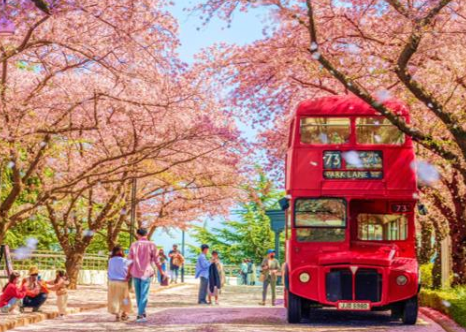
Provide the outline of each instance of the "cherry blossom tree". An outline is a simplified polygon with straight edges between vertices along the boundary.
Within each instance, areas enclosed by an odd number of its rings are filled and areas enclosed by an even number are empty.
[[[216,15],[228,21],[232,20],[235,11],[263,7],[269,9],[270,17],[266,24],[264,39],[246,47],[219,46],[207,51],[201,57],[207,68],[209,58],[216,58],[209,64],[218,72],[220,67],[225,81],[236,85],[230,100],[241,109],[256,114],[257,121],[270,123],[262,137],[272,149],[272,161],[280,160],[285,142],[283,139],[288,116],[300,100],[330,94],[352,93],[371,105],[400,129],[458,173],[454,180],[462,188],[466,182],[466,134],[464,104],[465,87],[463,58],[465,50],[461,41],[464,36],[465,5],[462,1],[445,0],[406,1],[388,0],[367,1],[363,0],[328,1],[302,0],[291,1],[273,0],[248,1],[244,0],[219,1],[205,0],[196,9],[204,12],[209,18]],[[458,224],[450,229],[456,260],[455,283],[466,283],[462,249],[466,240],[466,228],[464,214]],[[410,106],[415,121],[407,123],[385,106],[384,101],[396,96]],[[455,196],[449,204],[464,204]]]

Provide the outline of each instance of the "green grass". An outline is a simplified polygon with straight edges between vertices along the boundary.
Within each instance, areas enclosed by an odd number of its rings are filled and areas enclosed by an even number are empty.
[[[433,290],[425,289],[421,290],[420,299],[420,304],[437,310],[449,316],[460,325],[466,328],[466,286],[442,290]]]

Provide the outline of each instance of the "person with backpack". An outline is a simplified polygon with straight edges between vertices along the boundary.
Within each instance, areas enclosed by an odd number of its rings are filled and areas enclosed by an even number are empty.
[[[170,251],[168,255],[170,259],[170,283],[178,283],[179,269],[183,266],[184,262],[184,258],[178,249],[178,245],[174,244],[171,251]]]

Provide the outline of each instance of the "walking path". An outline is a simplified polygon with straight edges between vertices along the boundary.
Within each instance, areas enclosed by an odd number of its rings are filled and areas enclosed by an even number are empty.
[[[59,332],[63,331],[74,332],[135,331],[139,332],[152,331],[177,332],[286,332],[290,331],[311,332],[323,332],[344,331],[352,332],[363,331],[390,332],[395,331],[406,332],[445,332],[443,328],[421,313],[417,326],[403,326],[400,322],[391,320],[388,313],[354,313],[338,312],[331,310],[321,310],[314,312],[312,322],[306,322],[300,325],[290,325],[286,323],[286,313],[283,307],[283,300],[279,299],[279,305],[275,307],[268,306],[264,307],[258,305],[262,290],[258,287],[230,286],[226,288],[221,296],[221,302],[219,306],[200,306],[196,304],[197,289],[195,285],[183,285],[178,287],[151,293],[148,309],[148,322],[144,324],[137,324],[133,320],[127,323],[115,322],[113,316],[107,314],[106,309],[98,309],[68,316],[65,320],[47,320],[33,325],[17,328],[11,331]],[[102,304],[106,298],[105,291],[97,289],[85,289],[81,296],[74,295],[74,301],[88,301]]]

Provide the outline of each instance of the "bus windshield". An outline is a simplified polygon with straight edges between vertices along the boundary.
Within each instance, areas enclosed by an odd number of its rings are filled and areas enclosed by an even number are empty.
[[[338,118],[316,117],[306,117],[301,119],[300,126],[301,142],[307,144],[341,144],[348,143],[350,139],[351,127],[349,118]]]
[[[346,214],[346,205],[343,199],[324,198],[318,199],[305,198],[307,199],[297,199],[295,206],[295,221],[297,240],[301,242],[340,242],[345,240]]]
[[[357,219],[358,225],[358,240],[375,241],[402,241],[407,239],[408,233],[408,221],[406,215],[400,214],[359,214]]]

